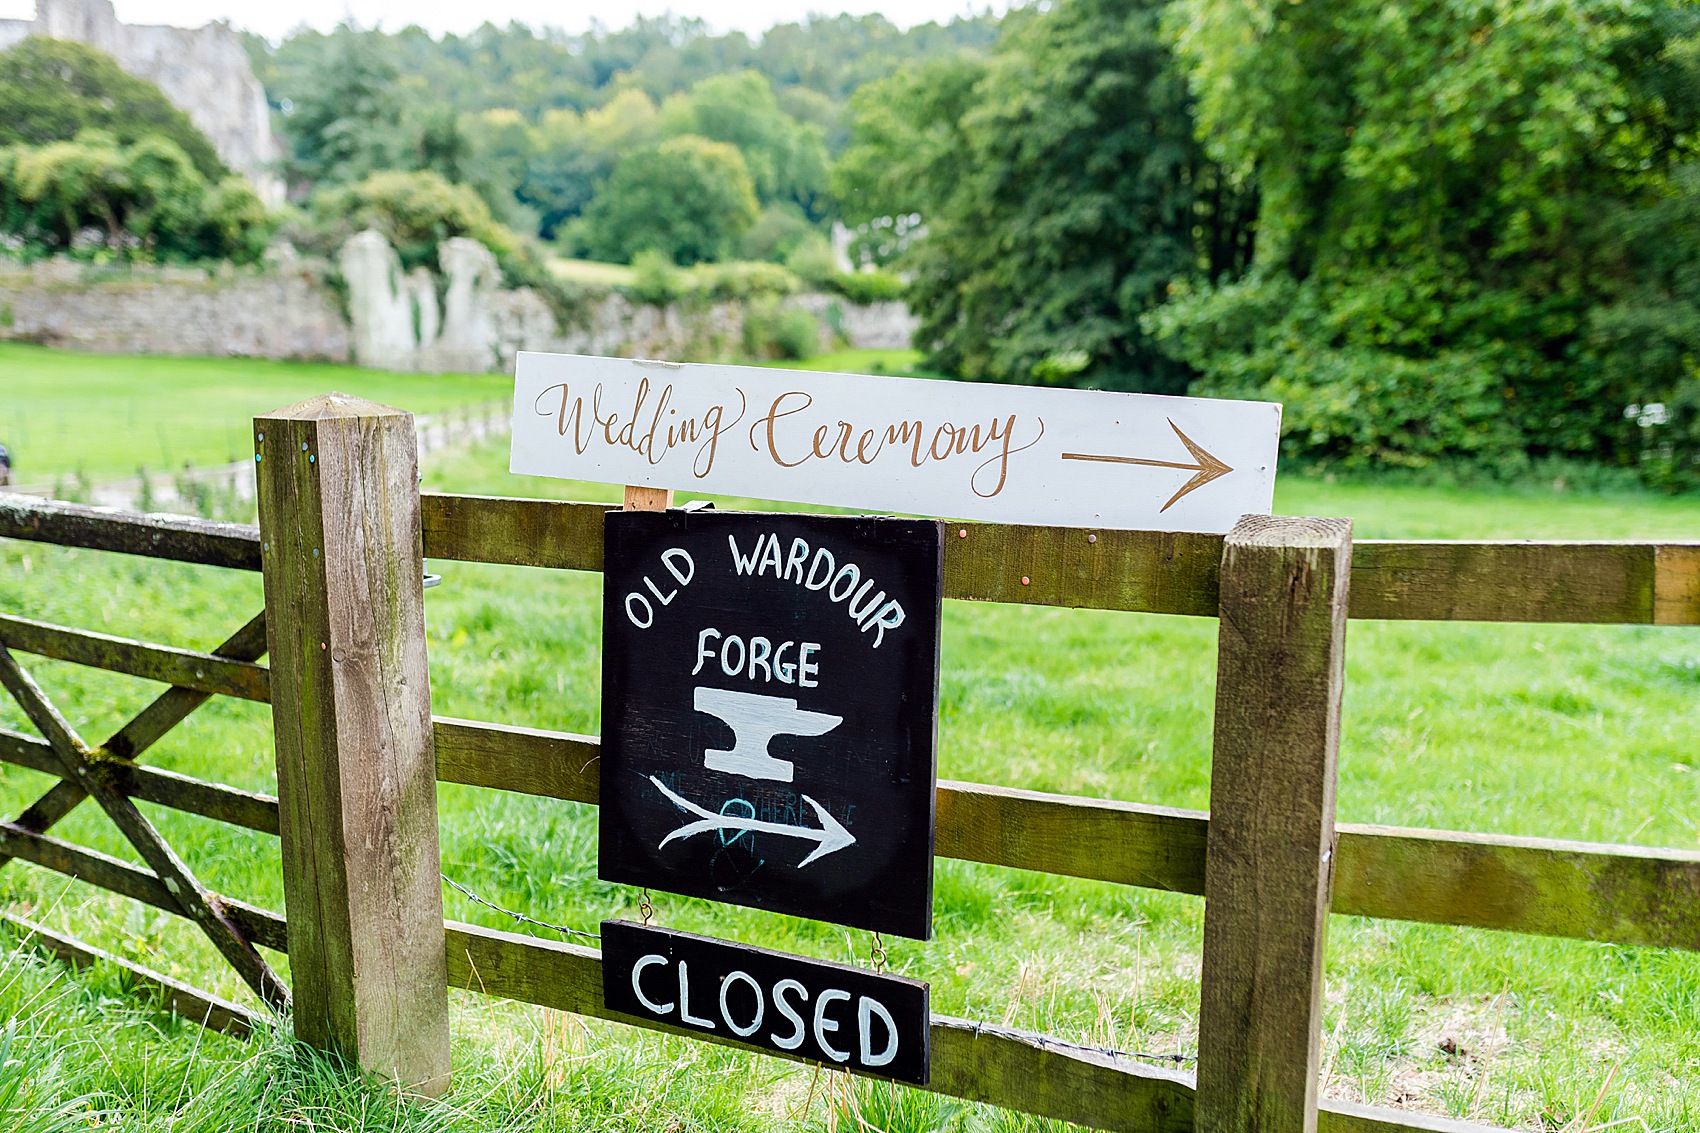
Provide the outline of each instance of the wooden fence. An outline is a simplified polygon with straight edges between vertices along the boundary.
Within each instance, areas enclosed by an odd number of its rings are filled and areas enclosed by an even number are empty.
[[[599,790],[596,738],[429,715],[420,557],[587,571],[600,570],[604,505],[419,493],[409,416],[332,395],[256,420],[261,517],[259,529],[0,496],[0,536],[265,573],[267,610],[209,654],[0,616],[0,673],[44,736],[0,731],[0,760],[61,776],[63,784],[15,821],[0,823],[0,861],[18,857],[197,921],[266,1000],[284,1002],[254,946],[290,954],[297,1035],[429,1093],[448,1083],[447,985],[647,1027],[603,1008],[597,951],[443,920],[433,780],[596,804]],[[1248,517],[1228,536],[970,524],[947,529],[945,594],[960,599],[1216,617],[1220,627],[1211,813],[947,781],[938,784],[937,854],[946,857],[1206,897],[1197,1078],[1034,1034],[946,1016],[932,1020],[932,1090],[1112,1131],[1466,1131],[1479,1125],[1318,1098],[1319,990],[1328,912],[1669,948],[1700,949],[1700,853],[1333,822],[1346,618],[1700,625],[1700,543],[1353,541],[1348,521]],[[272,703],[282,802],[138,764],[147,746],[212,694]],[[288,917],[206,891],[130,817],[134,798],[281,836]],[[16,665],[14,650],[163,681],[172,690],[103,745],[84,745]],[[52,837],[46,829],[86,794],[94,796],[144,854],[146,870]],[[140,970],[179,1011],[229,1031],[252,1027],[250,1011]],[[37,939],[74,963],[114,957],[43,929]]]

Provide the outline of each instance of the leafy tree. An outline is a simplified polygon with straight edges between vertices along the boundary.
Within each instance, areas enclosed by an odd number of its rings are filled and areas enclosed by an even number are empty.
[[[1649,483],[1672,490],[1700,488],[1700,165],[1690,163],[1674,171],[1670,191],[1643,208],[1622,210],[1610,223],[1622,235],[1630,276],[1611,301],[1591,311],[1590,344],[1599,356],[1605,382],[1625,401],[1617,440],[1621,451],[1636,460]]]
[[[592,252],[603,258],[626,261],[642,250],[655,250],[682,264],[726,258],[758,217],[758,206],[754,188],[741,153],[731,145],[687,134],[625,157],[585,214],[585,224]]]
[[[611,174],[621,155],[651,145],[656,137],[657,106],[642,90],[628,88],[619,92],[603,106],[581,113],[570,110],[553,110],[545,113],[540,124],[532,131],[531,154],[517,197],[539,213],[542,235],[553,239],[562,223],[580,214]]]
[[[152,135],[127,146],[109,133],[90,130],[69,141],[0,148],[0,230],[20,240],[30,254],[69,253],[89,258],[187,261],[220,257],[248,263],[260,257],[273,227],[261,203],[243,179],[230,175],[210,188],[183,150],[168,139]]]
[[[963,129],[963,119],[976,104],[978,86],[988,73],[988,62],[977,55],[964,54],[922,63],[858,90],[850,102],[853,122],[851,142],[833,167],[831,184],[843,221],[871,234],[876,245],[865,250],[866,257],[879,264],[891,263],[909,246],[896,230],[908,234],[923,216],[938,213],[952,197],[972,146]],[[881,231],[889,235],[884,245],[877,243]]]
[[[68,142],[85,130],[103,130],[119,144],[129,145],[151,135],[166,138],[186,155],[203,178],[218,179],[228,172],[210,141],[152,84],[125,73],[111,57],[83,44],[32,36],[0,53],[0,145],[42,145],[52,142]]]
[[[702,20],[645,17],[618,31],[595,28],[583,35],[486,24],[469,34],[434,38],[415,26],[391,34],[346,26],[328,34],[303,29],[275,47],[255,36],[245,43],[295,155],[290,174],[296,190],[359,180],[379,169],[428,169],[476,187],[498,217],[516,225],[531,223],[548,239],[586,207],[621,156],[671,134],[694,133],[740,146],[765,204],[794,201],[819,220],[825,208],[826,150],[845,142],[844,99],[860,83],[889,73],[906,60],[992,41],[998,21],[989,15],[900,31],[882,16],[818,18],[771,28],[756,46],[742,33],[711,35]],[[493,163],[484,163],[484,113],[515,113],[531,132],[524,169],[517,176],[508,157],[519,150],[504,143]],[[663,133],[639,128],[666,99],[676,119]],[[714,82],[742,72],[749,77],[725,84]]]
[[[660,130],[667,135],[695,135],[733,145],[742,153],[760,201],[787,200],[812,212],[827,186],[827,156],[819,127],[798,122],[781,110],[768,79],[752,70],[712,76],[695,84],[687,93],[670,98],[661,110]]]
[[[1203,371],[1196,391],[1285,400],[1289,450],[1347,462],[1413,464],[1463,455],[1511,467],[1543,455],[1634,460],[1637,444],[1622,415],[1626,403],[1648,400],[1603,353],[1626,342],[1594,313],[1610,298],[1637,293],[1638,263],[1614,217],[1647,209],[1672,193],[1674,169],[1695,159],[1700,89],[1683,57],[1700,12],[1689,4],[1600,5],[1583,0],[1352,0],[1254,10],[1234,0],[1179,0],[1174,29],[1200,101],[1200,132],[1239,173],[1257,177],[1263,194],[1254,268],[1245,279],[1200,288],[1149,320],[1172,354]]]
[[[853,141],[836,170],[835,184],[847,218],[868,221],[917,214],[926,232],[901,261],[915,274],[909,290],[931,366],[972,378],[1019,382],[1040,381],[1169,392],[1183,391],[1190,372],[1158,352],[1139,325],[1140,316],[1163,302],[1175,282],[1233,272],[1244,261],[1251,202],[1195,142],[1187,87],[1159,33],[1160,4],[1108,0],[1061,0],[1052,10],[1012,16],[992,57],[937,61],[858,91]]]
[[[358,182],[378,169],[418,165],[404,156],[410,141],[403,129],[403,105],[397,94],[398,71],[390,42],[379,33],[344,25],[328,36],[320,36],[321,50],[300,57],[295,66],[278,74],[271,94],[283,104],[282,130],[291,148],[290,175],[299,184]]]

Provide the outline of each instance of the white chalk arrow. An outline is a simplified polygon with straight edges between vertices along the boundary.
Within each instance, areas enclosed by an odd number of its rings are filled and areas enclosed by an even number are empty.
[[[654,775],[649,780],[672,802],[686,812],[701,816],[701,821],[691,822],[669,833],[659,844],[658,849],[676,839],[687,838],[700,833],[726,829],[751,831],[816,841],[819,845],[797,865],[800,869],[825,856],[854,844],[857,840],[816,801],[806,794],[801,799],[812,807],[823,824],[820,828],[787,825],[733,815],[715,814],[670,790]]]

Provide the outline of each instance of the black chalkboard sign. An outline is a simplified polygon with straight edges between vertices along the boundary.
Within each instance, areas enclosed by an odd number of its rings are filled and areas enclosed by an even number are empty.
[[[917,1085],[928,1084],[930,1064],[930,1013],[928,984],[843,965],[808,959],[694,935],[610,920],[601,929],[604,1003],[610,1010],[723,1038],[734,1042]]]
[[[672,511],[608,513],[605,530],[602,754],[599,874],[600,878],[924,939],[930,935],[942,540],[941,524],[923,520]]]

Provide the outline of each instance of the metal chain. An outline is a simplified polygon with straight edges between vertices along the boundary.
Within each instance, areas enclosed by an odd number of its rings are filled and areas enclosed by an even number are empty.
[[[648,887],[643,887],[640,901],[639,910],[643,927],[648,927],[655,912]]]
[[[876,930],[872,935],[871,961],[873,970],[876,974],[883,973],[887,960],[887,952],[880,933]]]

